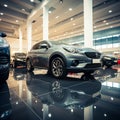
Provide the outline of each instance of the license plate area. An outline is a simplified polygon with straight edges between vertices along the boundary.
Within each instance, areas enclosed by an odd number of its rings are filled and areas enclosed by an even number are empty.
[[[100,63],[100,59],[93,59],[93,63]]]

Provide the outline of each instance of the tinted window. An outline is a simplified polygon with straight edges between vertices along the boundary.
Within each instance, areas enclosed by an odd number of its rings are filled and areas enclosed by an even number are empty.
[[[39,44],[41,43],[38,43],[34,45],[32,49],[35,50],[35,49],[39,49]]]

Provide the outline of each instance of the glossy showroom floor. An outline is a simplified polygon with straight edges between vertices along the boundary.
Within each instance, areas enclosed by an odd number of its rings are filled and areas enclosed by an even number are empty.
[[[27,73],[26,69],[21,67],[22,68],[11,69],[8,81],[0,86],[0,120],[6,118],[9,120],[120,120],[120,66],[114,66],[113,68],[97,70],[93,75],[89,76],[85,76],[81,77],[82,74],[69,74],[67,78],[63,79],[56,79],[51,76],[47,75],[45,70],[35,70],[34,73]]]

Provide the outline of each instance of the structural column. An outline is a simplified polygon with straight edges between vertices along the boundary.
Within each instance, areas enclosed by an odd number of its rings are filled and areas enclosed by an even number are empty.
[[[28,20],[27,23],[27,34],[28,46],[28,52],[31,48],[32,44],[32,22]]]
[[[92,9],[93,5],[93,0],[84,0],[84,46],[87,47],[93,47],[93,7]]]
[[[48,7],[47,6],[43,6],[43,40],[48,40]]]
[[[19,51],[22,52],[22,31],[20,26],[19,31]]]

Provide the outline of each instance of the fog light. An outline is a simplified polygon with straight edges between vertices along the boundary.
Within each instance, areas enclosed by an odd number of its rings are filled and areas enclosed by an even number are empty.
[[[72,66],[77,66],[79,63],[79,61],[77,60],[73,60],[72,62]]]

